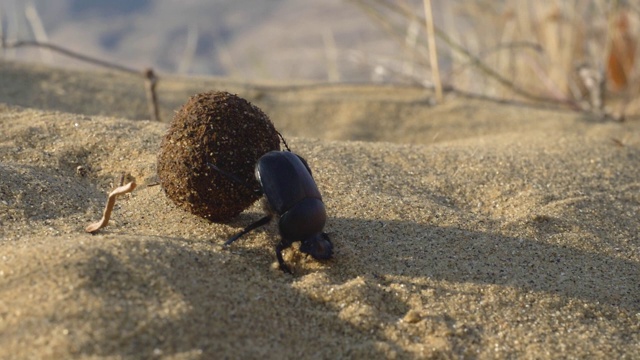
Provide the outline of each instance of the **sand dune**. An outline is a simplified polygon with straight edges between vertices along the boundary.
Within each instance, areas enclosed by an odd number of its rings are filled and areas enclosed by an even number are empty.
[[[250,234],[227,249],[222,247],[224,240],[261,216],[257,203],[228,224],[210,223],[176,208],[154,184],[156,155],[167,124],[136,119],[145,118],[144,92],[137,80],[107,73],[75,73],[22,64],[0,63],[0,215],[0,358],[134,357],[201,358],[331,358],[514,357],[531,358],[640,356],[640,124],[604,122],[572,113],[498,104],[448,95],[447,104],[433,106],[422,89],[360,86],[288,86],[237,84],[220,79],[166,79],[160,87],[163,117],[168,120],[172,111],[195,92],[216,89],[236,92],[262,107],[287,138],[291,148],[309,160],[329,212],[327,228],[337,250],[334,259],[320,263],[292,249],[284,254],[295,275],[286,275],[275,268],[276,227]],[[119,199],[110,225],[92,236],[83,227],[99,218],[107,195],[123,175],[136,180],[140,187]]]

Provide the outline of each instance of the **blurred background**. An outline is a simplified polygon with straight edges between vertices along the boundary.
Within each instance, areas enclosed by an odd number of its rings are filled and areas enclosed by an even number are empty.
[[[159,73],[221,76],[254,82],[270,81],[281,82],[302,81],[352,83],[367,82],[413,84],[433,88],[434,68],[430,64],[425,18],[425,4],[430,3],[434,19],[440,78],[445,87],[486,96],[565,103],[573,107],[603,107],[603,100],[622,103],[626,110],[637,96],[637,62],[640,1],[606,0],[431,0],[146,0],[0,0],[0,17],[5,42],[24,40],[46,41],[84,54],[136,68],[152,67]],[[58,66],[89,67],[39,48],[3,48],[0,59],[37,61]]]
[[[94,56],[136,67],[150,66],[160,72],[187,74],[207,74],[253,80],[297,80],[366,81],[375,80],[376,64],[396,55],[400,48],[379,29],[355,3],[341,0],[111,0],[0,0],[6,35],[9,39],[35,39],[38,35],[34,28],[41,26],[44,37],[50,42]],[[31,50],[21,50],[4,56],[25,59],[50,61],[58,65],[69,63],[68,59],[40,55]]]

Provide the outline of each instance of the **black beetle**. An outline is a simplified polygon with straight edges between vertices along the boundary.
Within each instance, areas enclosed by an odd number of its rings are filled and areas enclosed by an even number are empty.
[[[291,246],[293,242],[301,241],[300,251],[310,255],[316,259],[329,259],[333,252],[333,246],[327,234],[323,230],[326,220],[326,213],[323,201],[306,160],[289,150],[285,141],[286,151],[272,151],[265,154],[257,161],[255,168],[255,176],[261,188],[254,191],[264,196],[263,201],[267,215],[248,226],[239,233],[227,240],[224,245],[228,245],[249,232],[267,224],[276,216],[279,220],[279,231],[282,239],[275,248],[280,269],[291,274],[290,270],[285,264],[282,255],[282,251]],[[249,186],[233,175],[209,163],[210,167],[235,182],[249,188]]]

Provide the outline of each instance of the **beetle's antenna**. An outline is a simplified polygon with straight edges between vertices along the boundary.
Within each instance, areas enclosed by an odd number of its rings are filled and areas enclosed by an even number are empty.
[[[281,133],[276,130],[276,132],[281,139],[287,151],[291,152],[290,148],[289,148],[287,143]]]

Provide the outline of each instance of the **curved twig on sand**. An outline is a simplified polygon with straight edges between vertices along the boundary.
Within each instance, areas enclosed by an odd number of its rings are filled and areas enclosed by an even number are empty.
[[[98,230],[103,227],[107,226],[110,218],[111,213],[115,204],[116,197],[123,194],[128,193],[134,190],[136,186],[136,182],[131,182],[127,184],[119,187],[118,187],[109,194],[107,203],[101,220],[92,224],[88,225],[85,229],[86,232],[92,233]]]

